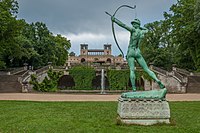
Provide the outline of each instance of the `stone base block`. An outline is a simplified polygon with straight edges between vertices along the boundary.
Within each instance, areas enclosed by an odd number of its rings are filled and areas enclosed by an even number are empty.
[[[120,121],[125,124],[129,124],[127,125],[131,124],[142,125],[149,125],[160,124],[158,123],[162,124],[162,123],[166,124],[170,124],[170,123],[169,119],[155,119],[157,120],[150,119],[121,119],[120,117]]]
[[[150,99],[130,99],[122,98],[120,97],[118,101],[118,109],[117,111],[119,116],[119,120],[123,123],[128,124],[150,125],[162,123],[170,124],[170,110],[168,102],[166,100]]]

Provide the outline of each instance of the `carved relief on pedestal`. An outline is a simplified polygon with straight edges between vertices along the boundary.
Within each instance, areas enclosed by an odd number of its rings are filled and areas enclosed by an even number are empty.
[[[160,122],[158,121],[169,123],[170,115],[170,110],[168,102],[165,100],[146,99],[129,99],[119,98],[118,109],[118,114],[122,121],[126,121],[133,122],[136,120],[141,120],[147,122],[149,121],[147,120],[155,121]]]

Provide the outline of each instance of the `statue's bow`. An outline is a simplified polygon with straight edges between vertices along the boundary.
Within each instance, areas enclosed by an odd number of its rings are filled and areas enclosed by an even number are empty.
[[[114,26],[114,22],[112,22],[112,30],[114,39],[117,46],[122,54],[123,59],[124,58],[124,54],[117,41],[117,39],[115,33]],[[136,4],[134,7],[127,5],[123,5],[119,7],[118,7],[116,11],[115,11],[113,15],[112,15],[107,12],[104,12],[110,16],[113,16],[114,17],[120,8],[125,7],[127,7],[131,9],[135,9],[136,8]]]

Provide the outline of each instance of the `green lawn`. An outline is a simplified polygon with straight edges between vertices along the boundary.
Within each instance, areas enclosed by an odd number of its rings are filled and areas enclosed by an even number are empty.
[[[170,133],[174,132],[181,133],[200,133],[200,102],[170,102],[172,125],[141,126],[133,125],[132,126],[118,125],[116,120],[117,116],[116,112],[117,108],[117,102],[32,102],[10,101],[0,101],[0,133],[11,132],[35,132],[33,133],[40,132],[55,133],[53,132],[78,133],[80,132],[85,133],[97,132],[108,133],[145,133],[149,132],[156,133]]]

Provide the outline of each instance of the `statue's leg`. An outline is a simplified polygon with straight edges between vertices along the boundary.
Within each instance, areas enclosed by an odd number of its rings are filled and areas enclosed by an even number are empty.
[[[137,61],[144,70],[144,71],[148,73],[148,74],[153,80],[157,82],[161,89],[165,88],[165,87],[162,83],[157,77],[154,72],[149,69],[143,57],[142,56],[141,54],[140,56],[136,58]]]
[[[136,76],[135,78],[135,67],[134,63],[135,59],[132,57],[130,57],[126,60],[128,60],[129,70],[130,68],[130,79],[132,87],[132,90],[135,91],[136,91],[135,80]]]

